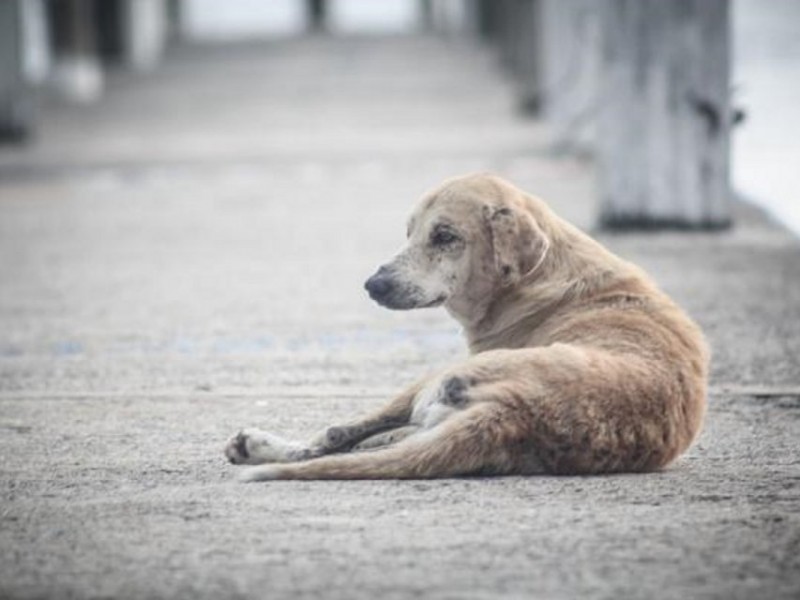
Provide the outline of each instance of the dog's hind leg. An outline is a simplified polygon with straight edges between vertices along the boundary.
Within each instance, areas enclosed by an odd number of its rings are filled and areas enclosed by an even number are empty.
[[[396,444],[365,452],[357,452],[320,457],[305,462],[264,465],[248,469],[242,476],[245,481],[292,479],[414,479],[489,474],[505,474],[518,472],[514,449],[521,441],[518,437],[522,432],[516,430],[513,414],[509,414],[508,407],[491,403],[483,403],[453,415],[439,425],[411,436]]]
[[[353,447],[353,451],[372,450],[377,448],[395,444],[420,431],[421,427],[417,425],[405,425],[376,434],[360,442]]]

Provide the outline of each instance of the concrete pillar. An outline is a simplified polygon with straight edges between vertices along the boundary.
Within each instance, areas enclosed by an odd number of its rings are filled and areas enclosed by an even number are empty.
[[[36,106],[35,88],[45,82],[50,70],[50,50],[44,4],[42,0],[0,0],[0,141],[22,141],[31,133],[34,126]]]
[[[600,176],[601,222],[608,227],[724,227],[730,223],[729,156],[729,133],[732,122],[729,95],[730,54],[729,49],[729,1],[723,0],[605,0],[603,15],[604,37],[597,156]]]
[[[21,29],[23,46],[22,61],[23,74],[25,81],[35,87],[44,84],[49,76],[52,63],[51,47],[47,25],[45,0],[25,0],[20,2],[22,22]]]
[[[61,0],[51,3],[55,54],[53,78],[54,89],[66,99],[78,103],[89,103],[99,99],[104,89],[104,76],[97,50],[97,33],[94,21],[93,4],[91,0]]]
[[[542,43],[540,11],[541,7],[541,0],[493,0],[480,2],[471,11],[474,16],[475,27],[482,36],[496,46],[501,62],[514,76],[521,107],[527,112],[534,113],[538,112],[542,98],[541,61]]]
[[[481,36],[485,39],[491,41],[495,41],[500,33],[500,23],[501,17],[502,1],[494,0],[477,0],[477,13],[478,29]]]
[[[541,0],[540,16],[541,48],[540,77],[543,102],[543,114],[550,125],[553,133],[553,146],[556,151],[591,155],[594,149],[599,95],[603,28],[601,16],[606,0]]]
[[[474,33],[477,29],[477,4],[476,0],[419,0],[423,30],[431,31],[447,35],[460,35],[466,33]]]
[[[163,56],[166,44],[168,31],[168,20],[167,5],[164,0],[125,0],[124,5],[123,24],[125,55],[125,61],[127,65],[138,71],[150,71],[160,62]]]
[[[541,4],[540,0],[515,0],[514,21],[513,25],[514,33],[514,44],[511,50],[511,67],[517,81],[518,95],[520,99],[520,105],[527,113],[536,114],[540,111],[543,98],[543,89],[541,68],[542,58],[542,39]]]
[[[326,0],[306,0],[308,29],[313,32],[322,32],[327,29],[326,18],[327,7]]]
[[[495,0],[498,7],[497,11],[497,45],[499,50],[500,58],[504,66],[513,71],[515,67],[516,51],[516,47],[520,32],[518,16],[519,0]]]
[[[26,111],[27,93],[23,75],[21,20],[21,2],[17,0],[0,1],[0,141],[19,141],[25,138],[29,130],[30,118]]]

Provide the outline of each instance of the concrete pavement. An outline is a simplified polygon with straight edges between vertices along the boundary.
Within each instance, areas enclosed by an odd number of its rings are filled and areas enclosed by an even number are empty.
[[[516,115],[509,85],[483,50],[460,42],[420,38],[341,40],[314,38],[249,46],[179,49],[154,77],[113,77],[109,97],[93,109],[47,107],[39,142],[23,150],[0,148],[0,597],[534,598],[797,598],[800,583],[800,243],[748,205],[737,205],[737,228],[727,232],[599,235],[613,250],[645,267],[704,327],[715,351],[709,416],[703,436],[687,455],[663,473],[592,478],[518,478],[401,482],[286,482],[242,486],[220,452],[225,439],[244,425],[260,425],[298,437],[373,406],[432,368],[465,356],[457,328],[440,309],[398,314],[373,306],[361,288],[364,278],[403,242],[405,217],[416,197],[445,177],[474,170],[493,170],[548,199],[557,211],[586,229],[594,222],[592,166],[547,154],[547,129]]]

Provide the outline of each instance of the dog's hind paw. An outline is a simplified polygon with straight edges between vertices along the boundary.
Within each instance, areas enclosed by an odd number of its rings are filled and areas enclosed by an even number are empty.
[[[258,465],[263,463],[282,462],[297,460],[303,450],[300,444],[286,440],[275,435],[255,428],[249,428],[241,431],[227,442],[224,453],[231,463],[236,464]]]

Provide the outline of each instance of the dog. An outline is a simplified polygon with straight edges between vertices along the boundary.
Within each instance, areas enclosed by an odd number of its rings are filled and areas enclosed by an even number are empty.
[[[655,471],[667,465],[687,449],[700,431],[705,413],[709,354],[701,329],[641,271],[556,215],[543,201],[490,174],[475,174],[449,180],[422,198],[407,224],[408,246],[364,284],[371,298],[387,308],[400,310],[444,306],[463,327],[471,354],[468,359],[414,384],[379,410],[341,426],[332,426],[307,443],[294,442],[258,429],[244,429],[229,441],[224,452],[231,463],[254,465],[244,472],[243,480],[429,478],[468,476],[557,474],[570,475]]]

